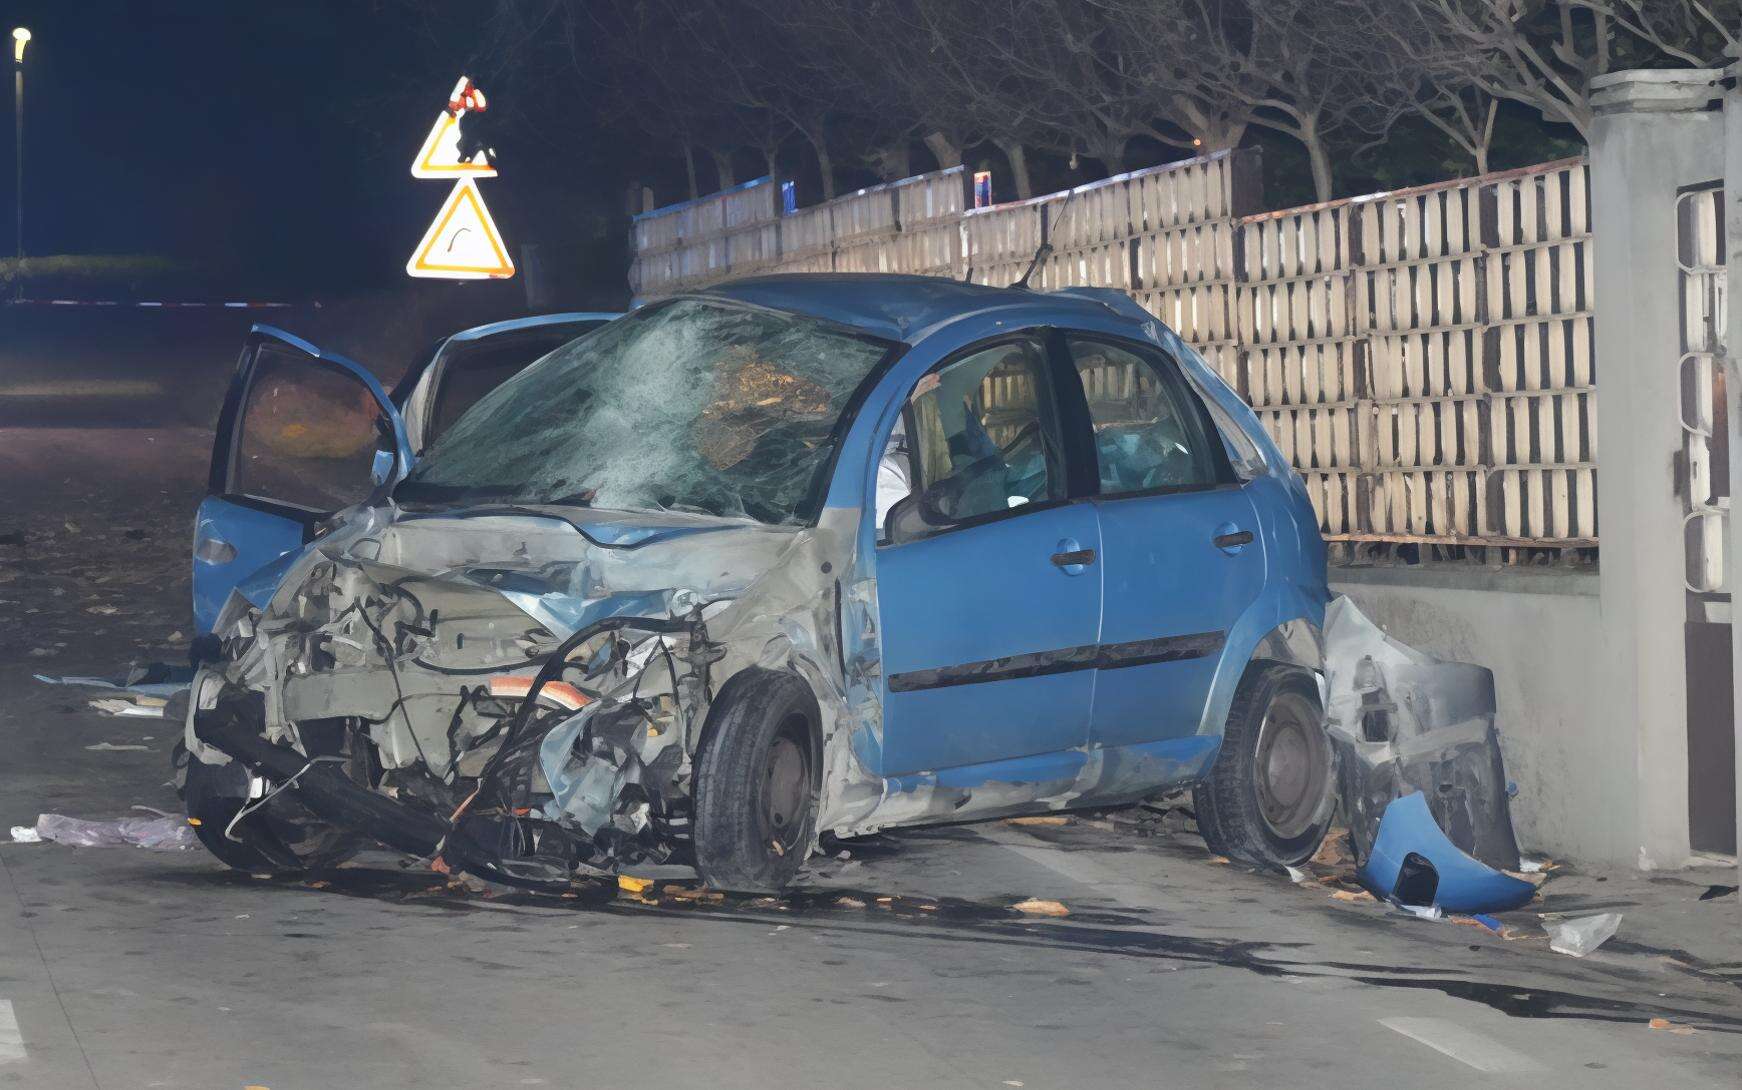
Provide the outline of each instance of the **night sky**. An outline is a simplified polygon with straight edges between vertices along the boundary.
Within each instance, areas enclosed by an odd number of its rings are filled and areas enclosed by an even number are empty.
[[[463,66],[475,67],[465,6],[404,0],[297,0],[290,2],[163,0],[9,0],[0,11],[5,33],[21,23],[34,33],[26,55],[26,244],[29,254],[147,253],[174,256],[220,272],[222,282],[240,290],[297,292],[363,290],[403,280],[403,263],[448,191],[444,183],[411,179],[409,161]],[[612,164],[596,161],[602,142],[582,127],[560,151],[500,141],[503,175],[481,186],[511,245],[537,239],[562,245],[598,233],[619,206],[620,176]],[[13,252],[12,110],[5,110],[0,232],[6,256]],[[513,88],[485,86],[496,109]]]

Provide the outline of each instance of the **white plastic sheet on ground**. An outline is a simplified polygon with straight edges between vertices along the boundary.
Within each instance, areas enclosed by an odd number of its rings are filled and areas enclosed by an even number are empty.
[[[187,850],[198,846],[197,836],[184,818],[162,815],[123,818],[110,821],[91,821],[54,814],[41,814],[33,831],[38,839],[82,847],[134,846],[154,850]],[[18,834],[26,828],[16,827],[12,830],[15,843],[24,840]]]

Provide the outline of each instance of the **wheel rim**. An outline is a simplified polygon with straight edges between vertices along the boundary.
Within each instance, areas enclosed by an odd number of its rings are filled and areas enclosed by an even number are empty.
[[[807,737],[808,727],[802,716],[794,716],[784,723],[769,747],[765,761],[762,796],[761,819],[767,841],[777,846],[782,855],[796,846],[803,833],[808,813],[811,791],[811,760]]]
[[[1260,812],[1272,835],[1287,841],[1308,831],[1320,816],[1330,777],[1330,749],[1323,727],[1311,702],[1295,693],[1283,693],[1271,701],[1261,725],[1255,756],[1254,771]]]

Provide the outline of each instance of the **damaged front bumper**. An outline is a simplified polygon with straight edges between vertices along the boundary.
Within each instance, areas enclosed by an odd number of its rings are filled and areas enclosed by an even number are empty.
[[[316,820],[448,869],[519,885],[564,886],[574,875],[643,864],[690,864],[691,765],[715,691],[737,671],[754,664],[795,668],[794,657],[833,609],[829,596],[775,575],[792,553],[816,549],[817,528],[792,531],[677,517],[681,533],[666,527],[616,532],[616,545],[563,519],[513,516],[396,520],[393,512],[361,512],[292,567],[264,609],[247,608],[233,598],[219,624],[223,657],[204,668],[192,687],[187,736],[190,781],[216,782],[211,770],[235,761],[248,772],[223,776],[232,806],[202,828],[203,840],[220,835],[281,866],[295,865],[268,821],[271,810],[297,806]]]

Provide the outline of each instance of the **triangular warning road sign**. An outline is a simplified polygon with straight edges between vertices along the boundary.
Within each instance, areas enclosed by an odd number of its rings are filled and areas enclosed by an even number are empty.
[[[414,277],[458,279],[509,278],[516,271],[473,178],[460,178],[406,266],[407,273]]]
[[[496,177],[498,172],[489,163],[484,151],[480,150],[468,161],[461,161],[459,150],[460,129],[457,116],[444,111],[440,112],[411,167],[413,177],[443,179],[457,176]]]
[[[471,110],[484,111],[485,103],[482,93],[463,75],[456,85],[446,109],[439,113],[414,160],[410,171],[414,177],[439,179],[459,176],[494,177],[498,174],[481,148],[466,161],[461,158],[459,146],[460,130],[459,119]]]

